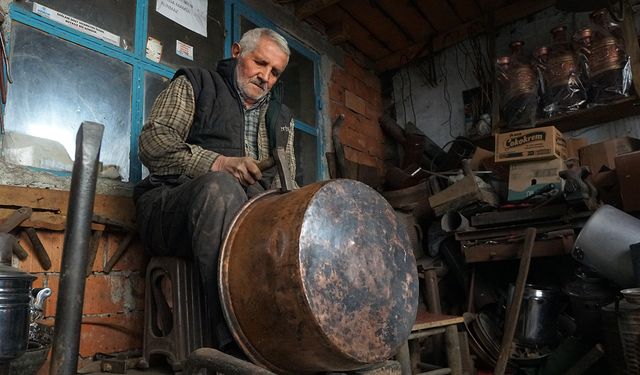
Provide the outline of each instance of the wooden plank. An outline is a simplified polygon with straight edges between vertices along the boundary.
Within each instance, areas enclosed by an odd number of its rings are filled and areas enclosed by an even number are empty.
[[[34,214],[38,211],[47,211],[51,213],[58,213],[66,216],[68,208],[69,192],[59,190],[0,185],[0,206],[7,208],[31,207],[35,211]],[[135,218],[135,207],[131,197],[103,195],[97,194],[94,203],[94,214],[114,220],[133,225]]]
[[[303,19],[313,15],[320,11],[340,2],[342,0],[304,0],[296,4],[296,8],[295,13],[299,19]]]
[[[464,323],[464,318],[459,316],[453,316],[449,315],[437,314],[430,313],[424,310],[420,309],[417,314],[412,330],[412,332],[420,330],[443,327],[454,324]]]
[[[438,34],[433,41],[433,50],[434,52],[447,48],[471,37],[478,35],[487,31],[484,18],[473,21],[462,23]],[[552,0],[522,0],[516,3],[511,4],[496,10],[493,14],[496,27],[502,26],[547,8],[553,5],[556,2]],[[421,41],[415,44],[397,52],[395,52],[375,61],[375,68],[378,73],[397,68],[405,64],[409,61],[417,59],[426,55],[429,51],[425,47],[428,41]]]
[[[435,29],[429,24],[428,20],[422,17],[418,11],[406,0],[401,1],[397,0],[378,0],[377,3],[380,8],[395,20],[395,22],[409,34],[410,34],[414,41],[423,41],[435,33]]]
[[[25,228],[45,229],[55,231],[61,231],[65,230],[66,222],[66,216],[62,214],[44,211],[46,212],[33,212],[30,218],[22,222],[18,227]],[[0,208],[0,222],[4,221],[13,213],[14,209]],[[96,223],[92,223],[92,230],[105,231],[105,225]]]
[[[410,42],[407,38],[401,31],[379,8],[368,1],[354,0],[344,0],[339,4],[343,9],[362,26],[368,30],[373,35],[385,45],[385,47],[393,51],[408,47]]]
[[[464,245],[463,250],[466,262],[471,263],[506,260],[519,258],[522,247],[522,243],[499,243],[497,244],[488,244],[469,246]],[[573,237],[570,237],[565,240],[558,238],[547,240],[539,240],[535,242],[533,250],[532,257],[542,257],[566,255],[572,251],[570,247],[565,246],[565,243],[573,243]]]
[[[637,97],[633,96],[609,103],[605,105],[582,109],[569,113],[563,114],[547,119],[541,119],[536,122],[536,127],[542,127],[552,125],[562,132],[581,129],[587,127],[612,121],[623,118],[640,114],[640,102]]]
[[[462,21],[456,16],[455,12],[447,2],[442,0],[417,0],[416,5],[420,10],[429,20],[437,32],[443,32],[450,29]]]
[[[375,61],[391,53],[392,52],[381,43],[367,30],[360,25],[341,8],[336,7],[319,11],[317,15],[324,23],[330,25],[328,32],[330,41],[333,37],[342,43],[349,42],[353,42],[364,55],[370,59]]]
[[[450,0],[450,4],[454,9],[455,11],[464,22],[468,22],[479,18],[483,16],[482,11],[478,4],[475,0]]]

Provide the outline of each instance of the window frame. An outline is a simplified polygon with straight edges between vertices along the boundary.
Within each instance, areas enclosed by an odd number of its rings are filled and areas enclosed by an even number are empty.
[[[224,54],[225,58],[231,57],[231,47],[233,43],[241,38],[240,25],[242,16],[254,24],[260,27],[265,27],[273,29],[283,36],[287,41],[290,48],[294,49],[299,53],[313,62],[314,68],[314,78],[315,110],[316,126],[308,124],[298,119],[294,118],[295,128],[296,129],[316,138],[316,146],[317,150],[316,161],[316,172],[315,181],[319,181],[323,179],[325,171],[325,167],[323,162],[324,148],[323,130],[324,126],[323,117],[321,113],[323,109],[323,104],[320,89],[321,85],[320,70],[320,55],[309,47],[304,45],[288,32],[277,25],[260,13],[247,5],[241,0],[225,0],[225,27],[227,31],[224,44]]]
[[[120,47],[111,44],[89,35],[82,33],[64,25],[40,16],[13,3],[10,4],[10,17],[12,21],[18,22],[80,46],[100,53],[109,57],[117,59],[132,66],[131,107],[131,132],[129,162],[129,182],[137,182],[141,180],[142,172],[142,165],[138,157],[138,138],[144,121],[143,117],[144,105],[144,72],[148,71],[170,79],[175,74],[175,69],[159,63],[154,62],[146,58],[146,49],[148,14],[148,0],[136,0],[134,31],[134,52],[127,51]],[[6,47],[11,51],[10,45]],[[10,84],[8,94],[10,95]],[[2,114],[4,117],[4,106]]]

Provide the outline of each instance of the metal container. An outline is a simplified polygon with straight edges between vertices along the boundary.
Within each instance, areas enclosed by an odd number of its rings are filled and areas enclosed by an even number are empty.
[[[375,191],[363,183],[350,180],[333,180],[313,184],[285,194],[271,190],[247,203],[236,217],[223,244],[220,256],[219,285],[225,318],[237,342],[252,361],[279,373],[303,374],[329,370],[342,371],[357,369],[389,358],[408,337],[416,316],[418,300],[418,279],[409,237],[389,204]]]
[[[575,242],[572,256],[581,263],[591,268],[604,277],[614,282],[623,288],[635,287],[633,268],[629,247],[631,245],[640,242],[640,220],[620,210],[608,205],[604,205],[594,212],[580,232]]]
[[[9,266],[0,263],[0,363],[7,362],[21,355],[26,351],[28,342],[30,302],[30,291],[32,283],[36,277]]]
[[[573,316],[576,321],[577,330],[584,336],[599,338],[601,335],[602,317],[601,308],[609,304],[614,301],[616,294],[614,290],[608,286],[605,280],[596,276],[578,272],[575,279],[571,281],[564,286],[563,290],[569,297]]]
[[[558,336],[558,323],[560,314],[565,305],[564,302],[564,296],[561,291],[555,288],[549,288],[527,284],[525,288],[517,326],[515,339],[520,344],[524,346],[537,347],[554,344],[557,340]],[[513,284],[510,284],[509,295],[508,301],[511,302],[514,288]]]
[[[640,305],[629,303],[625,301],[619,302],[618,321],[620,336],[624,352],[626,367],[626,374],[631,375],[640,374]]]

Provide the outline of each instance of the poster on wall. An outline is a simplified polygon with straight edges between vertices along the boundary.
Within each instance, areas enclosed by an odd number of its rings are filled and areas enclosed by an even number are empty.
[[[207,37],[207,16],[208,0],[157,0],[156,5],[156,11],[164,16],[196,33]]]
[[[86,34],[93,36],[116,46],[120,46],[120,37],[110,32],[61,12],[52,9],[34,2],[32,10],[35,13],[43,17],[54,21]]]

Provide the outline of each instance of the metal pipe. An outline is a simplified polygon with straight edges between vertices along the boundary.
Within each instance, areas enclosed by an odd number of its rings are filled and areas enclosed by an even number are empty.
[[[50,373],[56,375],[76,374],[80,340],[80,333],[85,284],[85,275],[88,258],[91,234],[91,224],[98,171],[98,162],[104,126],[100,124],[89,122],[83,122],[78,131],[76,139],[76,152],[72,176],[68,210],[62,258],[59,293],[56,309],[53,349],[50,369]]]
[[[212,348],[200,348],[191,353],[185,365],[185,374],[190,375],[200,373],[199,370],[204,369],[212,370],[218,373],[230,375],[275,375],[274,373],[251,363],[237,358],[219,351]]]

